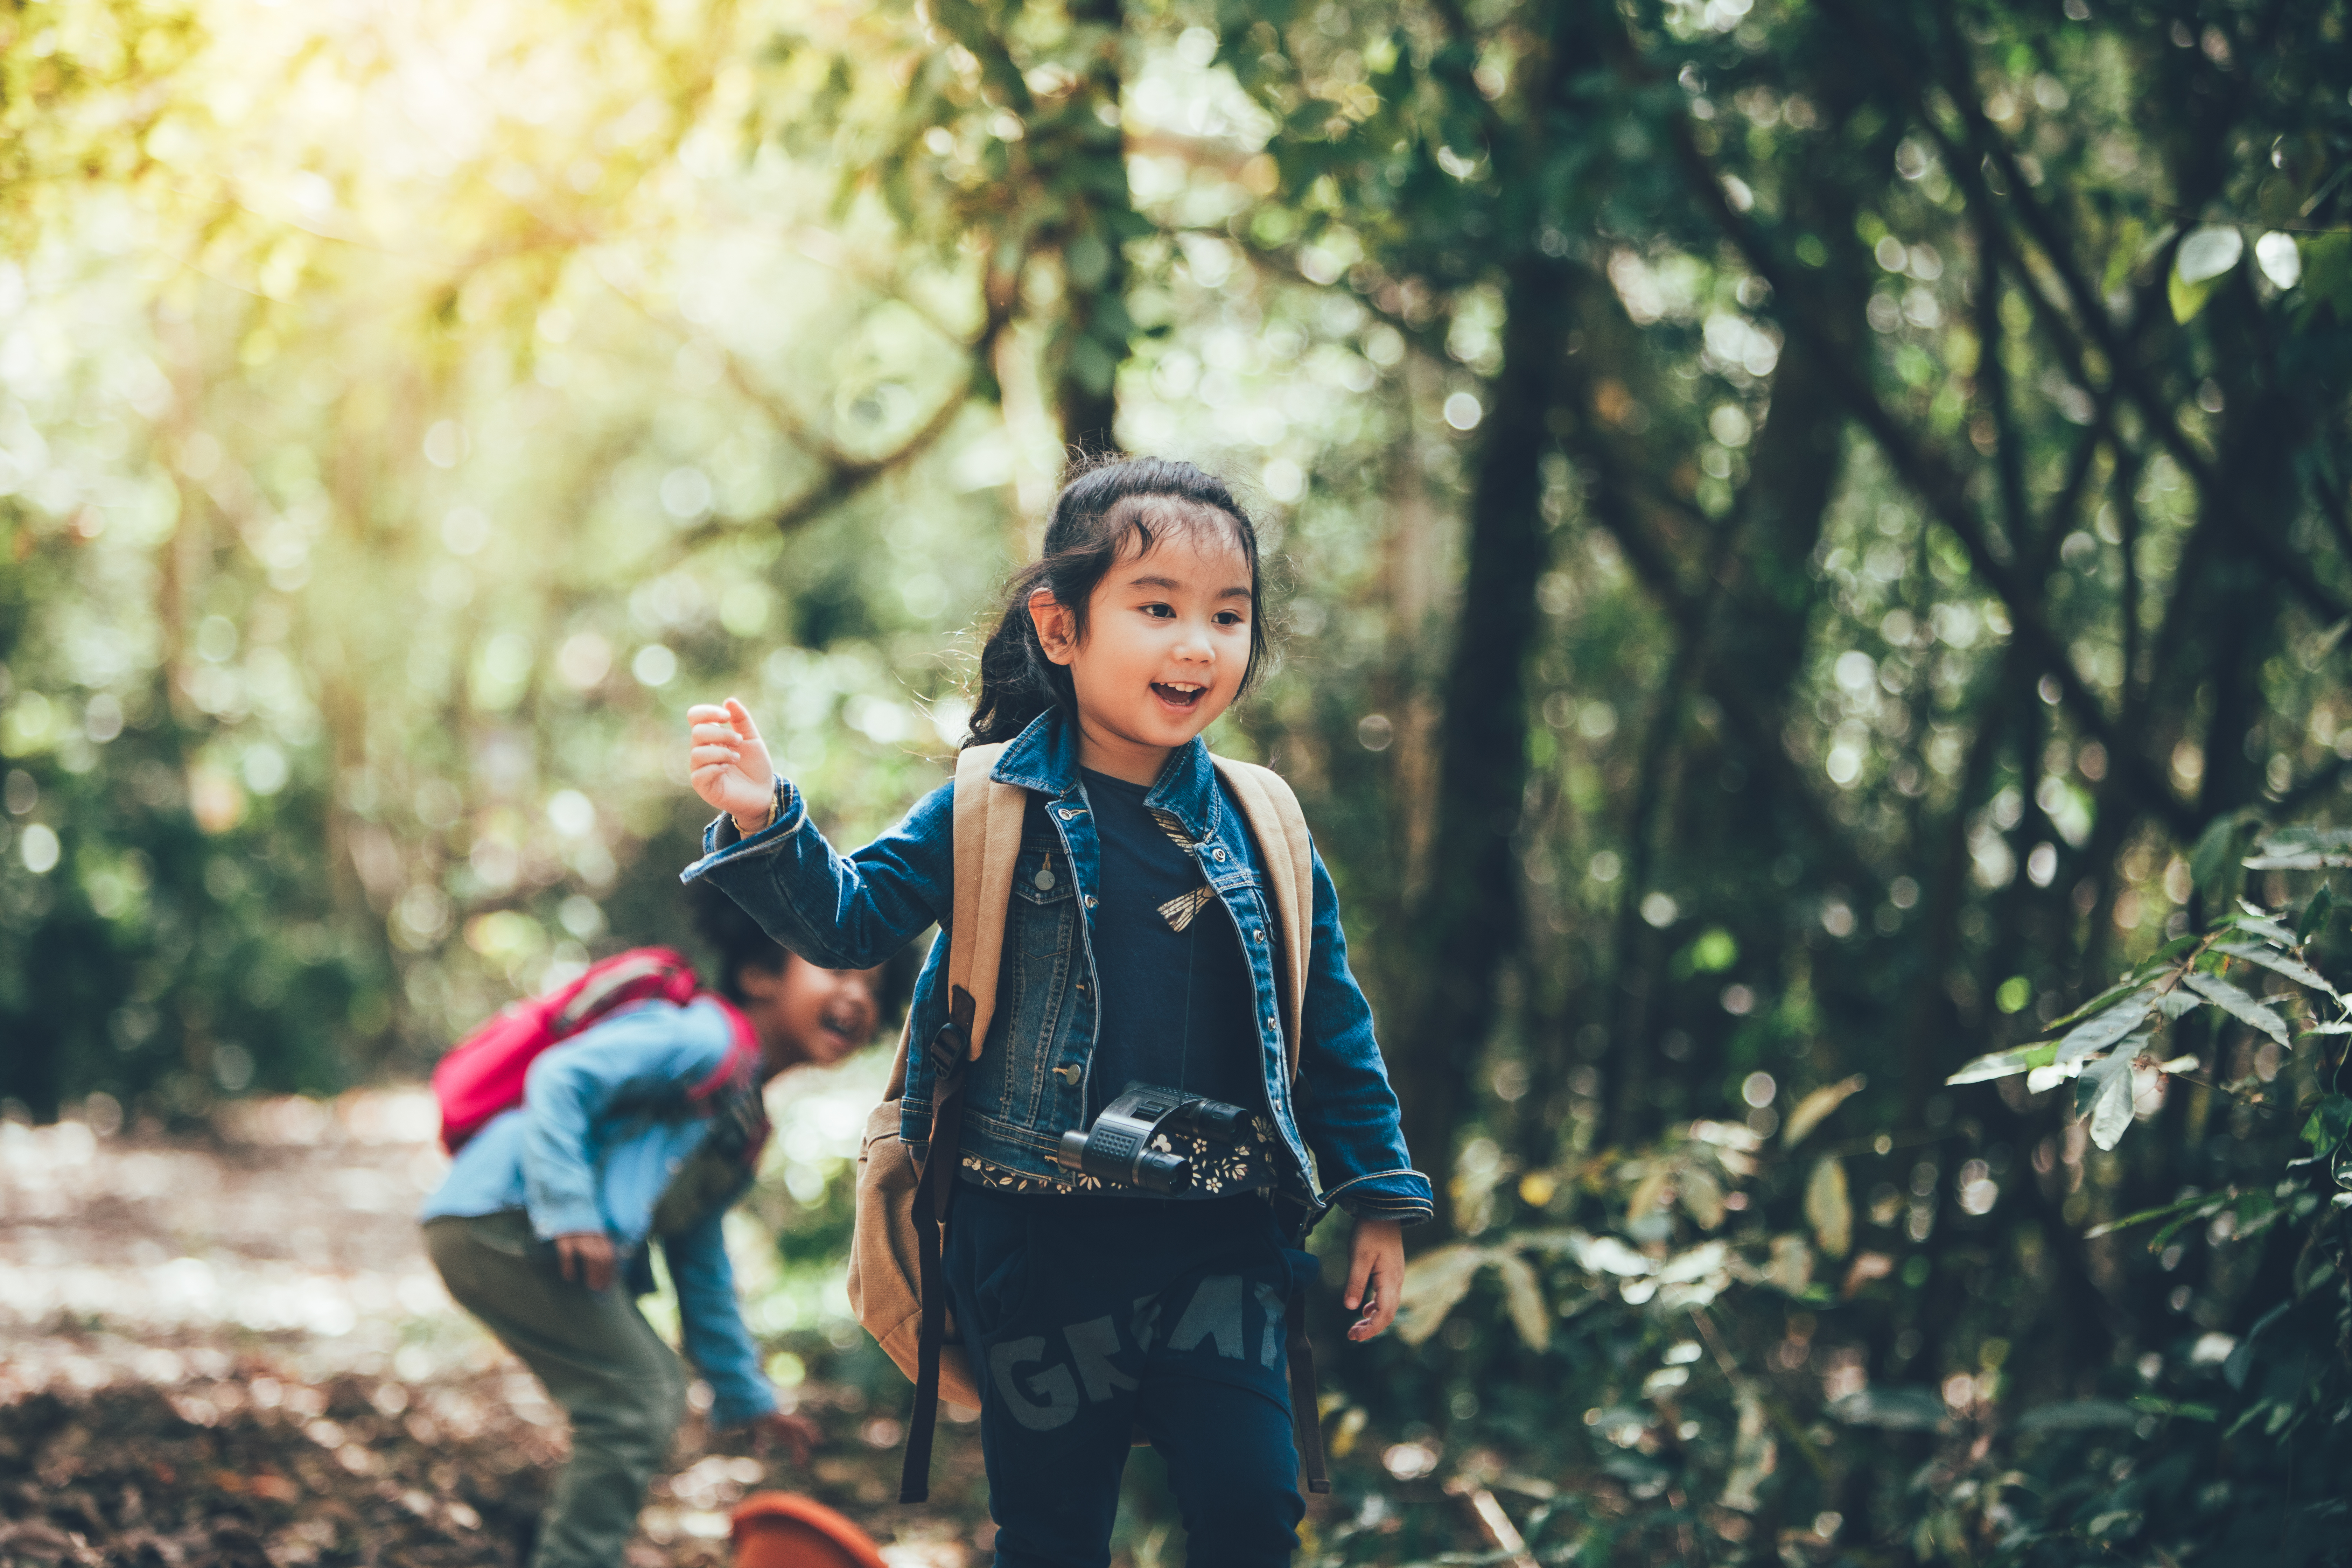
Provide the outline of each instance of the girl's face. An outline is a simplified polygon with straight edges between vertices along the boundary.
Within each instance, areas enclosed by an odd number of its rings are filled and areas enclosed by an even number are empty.
[[[838,1061],[871,1041],[879,1019],[883,970],[839,971],[824,969],[787,953],[782,967],[773,971],[748,965],[739,970],[739,984],[744,994],[742,1009],[761,1042],[768,1075],[804,1063],[824,1066]]]
[[[1171,752],[1192,742],[1230,706],[1237,694],[1250,658],[1251,575],[1247,561],[1221,518],[1204,516],[1188,525],[1160,531],[1148,552],[1122,554],[1093,591],[1084,640],[1076,637],[1076,617],[1045,588],[1032,595],[1028,606],[1047,658],[1071,670],[1079,713],[1081,765],[1138,784],[1153,784]]]

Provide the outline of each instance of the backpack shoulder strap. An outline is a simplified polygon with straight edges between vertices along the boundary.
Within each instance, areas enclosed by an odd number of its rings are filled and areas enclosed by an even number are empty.
[[[948,1019],[929,1047],[933,1100],[928,1147],[912,1197],[920,1315],[914,1389],[901,1480],[900,1501],[919,1502],[926,1500],[948,1310],[941,1260],[945,1226],[958,1184],[962,1096],[968,1063],[980,1055],[990,1023],[1027,791],[992,780],[990,773],[1002,744],[967,747],[958,758],[953,808],[953,886],[949,924]],[[893,1097],[902,1092],[910,1036],[903,1037],[892,1080]],[[953,1054],[954,1030],[962,1030],[968,1056],[959,1060]]]
[[[1017,864],[1022,812],[1025,811],[1025,791],[993,781],[988,774],[1003,745],[1000,742],[967,747],[958,755],[952,824],[954,861],[946,974],[953,1016],[953,987],[961,986],[973,1000],[969,1056],[976,1058],[991,1017],[1013,874]],[[897,1046],[884,1099],[898,1100],[904,1092],[914,1019],[910,1010]],[[992,848],[1002,861],[992,904],[983,889]]]
[[[1284,1019],[1290,1068],[1294,1078],[1298,1071],[1303,1034],[1303,1009],[1312,939],[1314,854],[1311,836],[1294,791],[1279,774],[1265,767],[1217,756],[1213,760],[1241,805],[1244,816],[1259,844],[1270,885],[1281,942]]]
[[[946,979],[971,997],[971,1014],[963,1023],[968,1034],[970,1058],[978,1058],[992,1017],[1013,875],[1018,858],[1028,793],[1020,786],[995,781],[989,775],[1003,743],[968,746],[958,757],[953,810],[954,882]]]

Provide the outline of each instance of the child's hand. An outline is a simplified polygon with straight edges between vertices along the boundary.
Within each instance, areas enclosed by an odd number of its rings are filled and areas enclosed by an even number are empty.
[[[753,1426],[753,1445],[756,1451],[764,1455],[772,1445],[781,1443],[788,1451],[796,1466],[806,1467],[812,1449],[824,1440],[822,1430],[810,1416],[794,1413],[771,1412]]]
[[[766,820],[772,802],[775,773],[767,749],[749,712],[738,700],[730,697],[722,706],[698,705],[689,709],[690,739],[689,765],[693,789],[708,804],[732,817],[745,837],[757,832]]]
[[[1343,1301],[1348,1310],[1362,1310],[1359,1320],[1349,1328],[1347,1338],[1352,1342],[1362,1342],[1379,1334],[1390,1326],[1401,1303],[1404,1262],[1401,1224],[1395,1221],[1359,1217],[1355,1223],[1349,1279]]]
[[[567,1281],[576,1281],[592,1291],[602,1291],[610,1285],[615,1273],[616,1253],[610,1237],[603,1231],[565,1234],[552,1239],[562,1277]]]

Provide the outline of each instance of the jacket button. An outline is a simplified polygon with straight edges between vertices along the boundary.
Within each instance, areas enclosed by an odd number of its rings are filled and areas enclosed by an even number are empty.
[[[1052,1069],[1055,1076],[1063,1079],[1066,1084],[1076,1085],[1082,1075],[1082,1069],[1076,1066],[1071,1065]]]
[[[1085,906],[1090,909],[1097,907],[1097,899],[1091,895],[1085,897]]]
[[[1255,928],[1253,932],[1254,939],[1262,944],[1265,940],[1264,928]]]
[[[1227,853],[1223,847],[1213,850],[1213,859],[1222,863],[1227,859]]]

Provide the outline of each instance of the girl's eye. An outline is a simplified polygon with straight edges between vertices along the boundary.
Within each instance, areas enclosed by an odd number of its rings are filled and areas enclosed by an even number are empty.
[[[1244,623],[1240,612],[1229,611],[1221,611],[1214,617],[1215,624],[1223,626],[1238,626]]]
[[[1171,605],[1154,603],[1141,606],[1142,611],[1148,616],[1161,618],[1173,618],[1175,613]]]

